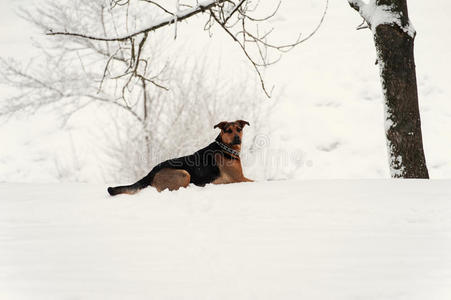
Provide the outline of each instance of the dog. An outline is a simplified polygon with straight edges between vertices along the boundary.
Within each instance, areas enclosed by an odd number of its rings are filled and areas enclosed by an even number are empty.
[[[134,194],[140,190],[149,186],[153,186],[160,192],[166,189],[171,191],[176,190],[182,187],[186,187],[191,183],[198,186],[204,186],[209,183],[218,184],[222,184],[244,182],[252,182],[253,180],[246,178],[243,173],[240,157],[241,144],[242,140],[243,130],[246,125],[250,126],[249,122],[242,120],[231,122],[224,121],[215,125],[214,129],[219,128],[221,131],[213,143],[191,155],[172,159],[163,162],[155,166],[145,177],[133,184],[126,186],[108,187],[107,191],[112,196],[120,194]]]

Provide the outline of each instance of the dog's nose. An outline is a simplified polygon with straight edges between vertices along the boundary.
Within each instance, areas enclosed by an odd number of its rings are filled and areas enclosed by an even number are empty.
[[[234,135],[233,143],[236,144],[240,144],[241,142],[240,137],[236,135],[235,137]]]

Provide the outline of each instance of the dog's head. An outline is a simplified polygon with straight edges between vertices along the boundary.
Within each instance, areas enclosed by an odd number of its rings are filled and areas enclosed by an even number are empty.
[[[236,120],[238,121],[230,122],[224,121],[219,123],[214,126],[214,128],[220,128],[221,130],[219,137],[222,143],[227,145],[236,150],[241,150],[241,143],[242,139],[243,129],[245,125],[250,125],[249,122],[242,120]]]

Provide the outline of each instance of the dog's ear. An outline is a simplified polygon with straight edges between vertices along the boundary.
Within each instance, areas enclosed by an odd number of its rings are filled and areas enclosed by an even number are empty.
[[[227,122],[224,121],[219,123],[214,126],[214,130],[216,128],[221,128],[219,129],[223,130],[227,123]]]
[[[250,126],[249,122],[242,120],[237,120],[236,123],[239,123],[241,127],[244,127],[246,125]]]

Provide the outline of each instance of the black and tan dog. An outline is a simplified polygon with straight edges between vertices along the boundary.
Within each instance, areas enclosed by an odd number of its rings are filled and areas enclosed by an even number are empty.
[[[142,189],[148,186],[153,186],[159,191],[167,189],[171,190],[176,190],[182,187],[186,187],[191,183],[199,186],[203,186],[209,183],[220,184],[242,182],[249,182],[253,181],[244,177],[240,159],[240,154],[243,129],[245,125],[249,125],[248,121],[238,120],[234,122],[221,122],[213,127],[222,129],[220,133],[213,143],[191,155],[168,160],[159,164],[152,169],[149,174],[134,184],[126,186],[111,187],[107,188],[110,195],[115,195],[124,193],[129,194],[133,194]]]

